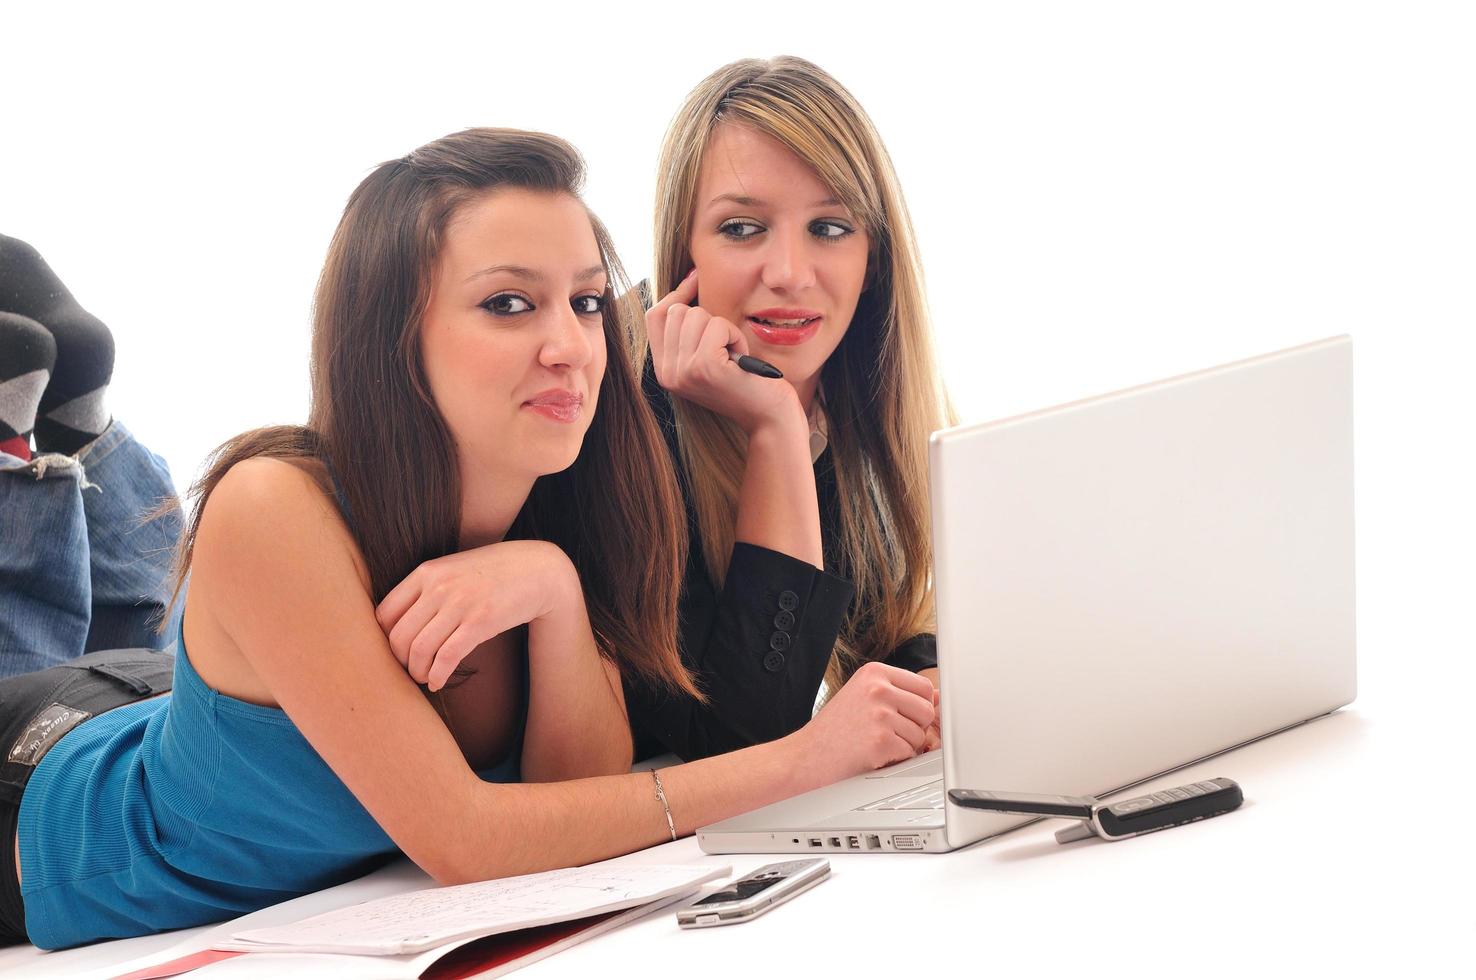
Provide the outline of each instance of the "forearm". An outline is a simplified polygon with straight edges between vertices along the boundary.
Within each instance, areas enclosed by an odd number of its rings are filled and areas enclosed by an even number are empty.
[[[808,426],[802,414],[786,417],[756,429],[749,436],[744,476],[740,488],[734,540],[755,544],[803,560],[818,568],[824,567],[817,492],[808,441]]]
[[[529,626],[529,699],[522,757],[522,777],[525,782],[546,782],[625,772],[629,769],[632,743],[617,671],[598,656],[582,598],[578,598],[567,613],[535,622]]]
[[[469,835],[454,835],[443,841],[450,864],[425,869],[442,881],[464,881],[589,863],[690,834],[701,826],[773,803],[856,774],[912,757],[924,744],[925,728],[933,719],[931,684],[910,672],[880,664],[865,664],[810,724],[791,736],[735,752],[659,771],[672,823],[654,792],[655,780],[646,772],[532,786],[483,785],[469,810]]]
[[[655,795],[653,777],[645,771],[531,786],[486,784],[480,788],[472,813],[482,832],[467,834],[448,866],[424,869],[445,884],[509,876],[591,863],[671,840],[664,809]],[[659,771],[677,835],[686,836],[706,824],[816,788],[831,778],[801,764],[805,754],[794,737]]]

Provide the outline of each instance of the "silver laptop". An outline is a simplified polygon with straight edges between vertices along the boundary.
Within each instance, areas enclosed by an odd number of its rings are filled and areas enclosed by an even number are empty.
[[[940,431],[930,441],[930,468],[943,749],[700,829],[699,844],[708,853],[949,851],[1028,822],[1026,818],[961,809],[946,801],[946,788],[1102,796],[1331,711],[1356,697],[1350,339],[1336,338],[998,422]]]

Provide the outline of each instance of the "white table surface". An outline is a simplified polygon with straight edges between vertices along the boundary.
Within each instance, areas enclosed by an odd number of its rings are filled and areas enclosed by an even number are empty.
[[[1384,725],[1381,714],[1358,705],[1151,783],[1154,788],[1223,774],[1241,782],[1247,802],[1235,813],[1174,830],[1121,842],[1086,841],[1060,846],[1052,837],[1063,821],[1042,822],[947,855],[831,855],[833,878],[758,920],[732,927],[683,932],[665,910],[525,968],[526,978],[625,976],[787,977],[839,970],[856,977],[948,973],[1037,976],[1095,973],[1120,976],[1192,963],[1198,976],[1265,975],[1472,976],[1476,910],[1468,759],[1462,749],[1471,743],[1462,718],[1441,707],[1465,697],[1436,687],[1421,711],[1401,711],[1399,725]],[[0,974],[22,976],[107,976],[206,945],[207,927],[48,954],[24,946],[0,951]],[[298,900],[288,919],[426,882],[419,871],[402,861],[356,883]],[[757,854],[714,858],[687,839],[623,858],[646,863],[730,862],[738,874],[770,860]],[[259,976],[265,963],[244,956],[190,974],[196,977]],[[275,978],[321,975],[311,959],[272,958],[268,971]]]

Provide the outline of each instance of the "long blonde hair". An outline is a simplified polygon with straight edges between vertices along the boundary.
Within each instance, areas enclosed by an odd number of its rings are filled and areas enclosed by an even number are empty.
[[[820,372],[840,509],[839,572],[856,586],[856,608],[842,628],[825,674],[828,690],[835,691],[864,662],[884,658],[907,638],[934,628],[926,446],[931,432],[953,422],[953,414],[936,369],[917,246],[894,167],[871,121],[849,91],[813,63],[794,57],[737,61],[715,71],[691,92],[668,128],[658,167],[653,291],[659,296],[671,291],[693,265],[689,249],[701,163],[714,131],[722,124],[743,125],[778,140],[813,170],[867,230],[871,244],[866,281],[849,329]],[[679,397],[672,397],[677,436],[709,573],[720,589],[733,548],[738,497],[746,450],[746,436],[734,422]]]

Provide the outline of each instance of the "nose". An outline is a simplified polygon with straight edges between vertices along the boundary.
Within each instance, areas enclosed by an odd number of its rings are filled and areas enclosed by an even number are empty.
[[[780,231],[771,229],[763,257],[762,279],[765,286],[778,293],[798,293],[815,284],[815,265],[811,251],[814,246],[808,239],[806,229],[797,227]]]
[[[551,315],[547,333],[540,351],[539,360],[546,367],[557,369],[580,369],[589,363],[593,355],[593,343],[604,343],[603,329],[597,329],[578,316],[570,306],[565,306]]]

